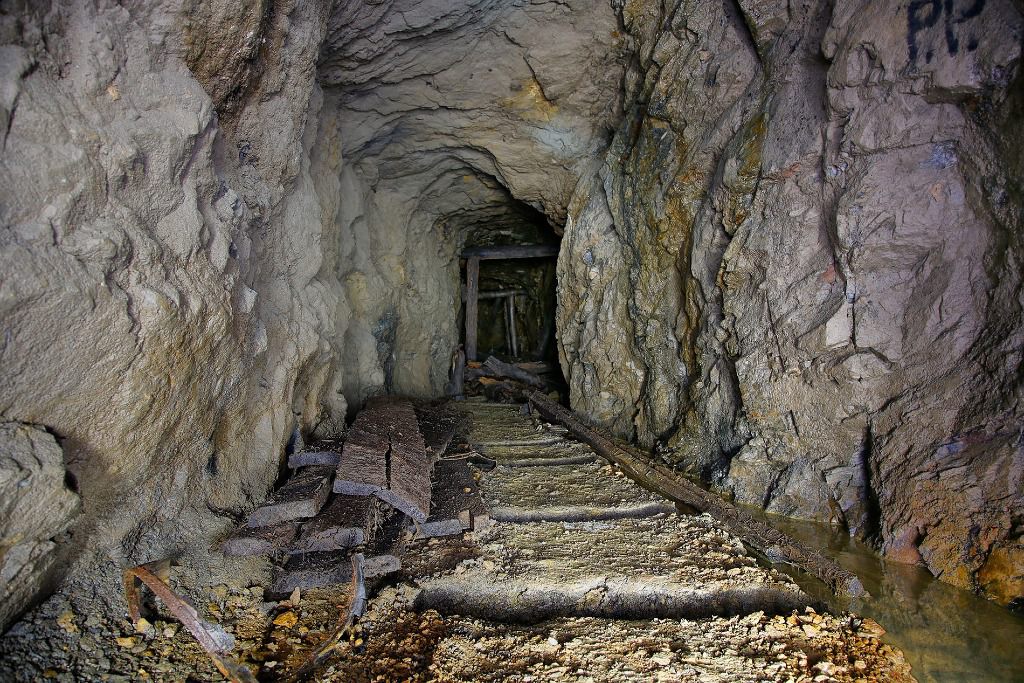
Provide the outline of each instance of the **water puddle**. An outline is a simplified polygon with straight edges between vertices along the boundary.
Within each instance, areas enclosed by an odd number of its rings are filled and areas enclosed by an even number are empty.
[[[810,594],[838,610],[847,609],[876,620],[887,630],[886,641],[904,652],[916,678],[922,683],[968,682],[973,683],[1024,681],[1024,618],[971,593],[938,581],[922,568],[885,561],[863,544],[822,525],[771,515],[771,523],[808,544],[824,550],[844,567],[858,574],[871,598],[841,601],[832,596],[823,584],[801,572],[794,572],[794,579]]]

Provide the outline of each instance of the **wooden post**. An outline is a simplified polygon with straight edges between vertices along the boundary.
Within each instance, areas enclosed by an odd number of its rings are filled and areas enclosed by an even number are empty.
[[[514,293],[508,297],[508,313],[511,354],[513,358],[518,358],[519,354],[518,349],[518,342],[516,330],[515,313],[515,302],[516,296]]]
[[[477,359],[478,298],[479,284],[479,275],[480,257],[472,256],[467,259],[466,266],[466,285],[465,346],[466,358],[473,361]]]
[[[508,297],[505,297],[505,301],[502,303],[503,309],[503,313],[505,324],[505,342],[506,348],[511,354],[512,345],[510,312],[508,304]]]

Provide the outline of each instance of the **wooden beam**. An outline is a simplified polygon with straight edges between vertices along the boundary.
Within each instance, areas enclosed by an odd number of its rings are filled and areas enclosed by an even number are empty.
[[[562,423],[577,438],[591,446],[597,453],[620,467],[625,474],[642,486],[675,501],[709,514],[727,530],[761,551],[774,561],[785,561],[797,566],[824,582],[837,595],[855,597],[866,596],[866,591],[856,575],[844,569],[831,559],[713,494],[688,481],[678,473],[618,444],[587,425],[573,413],[541,393],[534,391],[527,397],[545,418]]]
[[[511,364],[505,363],[490,355],[483,365],[483,370],[494,376],[512,379],[527,385],[546,390],[548,385],[544,380],[529,372],[521,369]]]
[[[559,245],[508,245],[501,246],[471,247],[464,249],[462,256],[467,259],[475,258],[481,260],[515,259],[532,258],[543,258],[559,255]]]
[[[491,299],[496,299],[517,296],[526,296],[526,290],[515,289],[517,290],[501,290],[479,291],[477,296],[478,300]],[[464,288],[461,295],[464,302],[466,299],[466,292]]]
[[[478,298],[480,257],[471,257],[467,259],[466,270],[466,283],[465,350],[467,359],[472,361],[477,359]]]

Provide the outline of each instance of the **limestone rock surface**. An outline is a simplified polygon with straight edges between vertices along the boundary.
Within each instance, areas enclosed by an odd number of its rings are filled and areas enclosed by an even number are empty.
[[[313,149],[324,121],[314,67],[327,25],[329,2],[274,2],[273,12],[227,2],[112,3],[57,0],[40,2],[5,2],[0,9],[0,193],[0,365],[0,417],[41,426],[60,440],[64,456],[57,482],[63,482],[65,462],[84,502],[69,560],[93,553],[124,566],[173,554],[227,525],[210,510],[242,511],[265,496],[295,426],[308,430],[324,410],[344,415],[345,399],[330,384],[336,309],[343,293],[322,243],[337,239],[326,216],[337,210],[336,195],[312,180],[339,166],[328,147]],[[246,50],[216,42],[259,25]],[[226,89],[214,75],[229,75],[235,89]]]
[[[1021,425],[1021,161],[1019,60],[1022,30],[1020,7],[1010,2],[904,3],[885,11],[875,2],[632,2],[623,5],[622,22],[637,50],[625,80],[628,109],[601,167],[579,184],[571,202],[559,264],[559,325],[562,358],[576,409],[627,437],[664,448],[665,455],[741,501],[783,514],[828,520],[878,542],[892,558],[922,563],[945,580],[970,589],[996,584],[987,562],[1005,564],[1019,541],[1024,501]]]
[[[72,524],[79,510],[79,497],[65,486],[65,473],[61,448],[50,434],[35,427],[9,422],[0,423],[0,625],[5,624],[31,603],[54,580],[53,569],[56,563],[57,538]]]

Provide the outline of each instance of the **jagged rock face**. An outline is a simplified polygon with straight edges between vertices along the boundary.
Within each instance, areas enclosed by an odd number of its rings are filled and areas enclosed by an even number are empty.
[[[64,545],[72,557],[90,547],[122,565],[180,552],[223,523],[210,510],[233,509],[261,497],[276,477],[281,452],[296,423],[306,427],[317,417],[309,404],[329,403],[344,413],[344,399],[330,386],[334,311],[342,294],[331,255],[319,246],[334,223],[321,220],[338,209],[335,188],[322,178],[337,177],[339,163],[328,148],[314,147],[322,119],[314,66],[327,25],[328,3],[276,2],[272,15],[254,15],[230,3],[207,3],[203,21],[189,22],[195,3],[4,2],[0,22],[3,153],[0,159],[0,319],[3,327],[0,414],[6,422],[43,427],[56,436],[84,503],[71,542]],[[256,31],[254,51],[196,50],[242,27]],[[248,73],[235,91],[213,84],[210,95],[196,78]],[[49,496],[56,480],[63,487],[62,475],[26,479],[31,495]],[[16,442],[3,438],[1,467],[16,456]],[[22,593],[5,608],[0,625],[30,597]],[[33,585],[42,581],[48,562],[38,561],[38,574],[19,576]],[[217,118],[220,104],[230,116]]]
[[[881,9],[877,3],[689,2],[661,3],[633,0],[621,12],[638,57],[626,77],[629,110],[600,169],[573,194],[559,265],[559,331],[574,407],[624,435],[667,447],[666,456],[693,469],[740,501],[776,512],[837,522],[862,535],[877,537],[891,558],[923,562],[943,579],[1008,601],[1023,592],[1024,448],[1021,435],[1021,160],[1019,60],[1023,19],[1012,2],[918,2]]]
[[[532,5],[480,1],[455,10],[447,3],[268,0],[260,3],[54,0],[0,4],[0,186],[0,316],[3,326],[0,416],[18,429],[43,428],[56,437],[61,456],[46,466],[69,469],[83,502],[70,541],[60,533],[67,520],[39,529],[31,563],[17,577],[26,586],[5,605],[0,627],[86,547],[123,566],[205,546],[227,522],[213,513],[239,512],[265,496],[296,428],[306,433],[343,421],[348,405],[385,390],[423,396],[440,393],[458,337],[458,251],[469,233],[484,224],[492,238],[524,229],[524,203],[541,208],[558,223],[585,163],[600,156],[620,113],[621,53],[614,10],[598,0]],[[63,476],[27,477],[26,495],[53,496]],[[17,461],[15,444],[4,439],[1,466]]]
[[[6,422],[0,424],[0,443],[4,444],[0,457],[0,624],[7,624],[26,603],[45,587],[44,583],[57,559],[56,544],[52,539],[62,534],[75,519],[79,503],[78,496],[66,488],[63,454],[53,436],[37,428]]]

